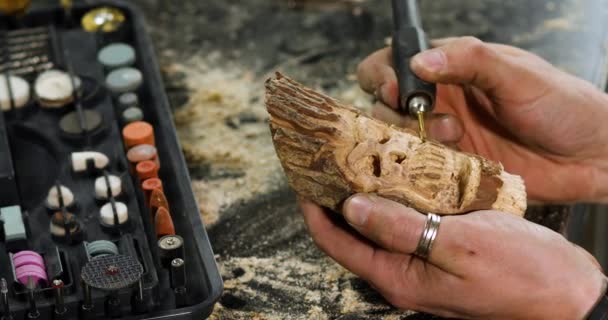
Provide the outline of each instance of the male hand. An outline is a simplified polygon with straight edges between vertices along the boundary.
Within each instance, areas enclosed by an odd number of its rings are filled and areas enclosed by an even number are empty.
[[[425,224],[425,216],[395,202],[369,195],[356,195],[344,204],[344,215],[351,226],[370,241],[365,240],[336,223],[319,207],[307,201],[301,202],[306,223],[316,244],[337,262],[370,283],[393,305],[403,309],[423,311],[442,316],[466,319],[553,319],[582,319],[589,312],[604,290],[605,279],[595,259],[584,250],[570,243],[560,235],[548,229],[512,215],[493,211],[475,212],[467,215],[443,217],[428,262],[412,257]]]
[[[428,121],[429,136],[445,143],[455,143],[464,151],[478,154],[502,163],[509,172],[520,175],[524,178],[530,199],[549,202],[606,201],[608,196],[608,127],[604,124],[608,118],[608,97],[589,83],[559,70],[535,55],[513,47],[482,42],[474,38],[466,37],[434,41],[436,48],[418,55],[412,62],[411,68],[421,79],[438,84],[436,113]],[[406,119],[396,113],[398,94],[397,80],[392,65],[393,58],[389,47],[371,55],[359,65],[358,76],[362,88],[370,93],[374,93],[382,103],[375,106],[374,115],[385,121],[404,126],[415,126],[415,121]]]

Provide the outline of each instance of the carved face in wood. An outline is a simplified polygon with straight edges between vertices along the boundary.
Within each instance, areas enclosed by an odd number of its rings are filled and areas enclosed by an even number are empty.
[[[374,193],[426,212],[442,214],[455,214],[484,209],[498,209],[522,215],[526,207],[525,191],[521,178],[506,173],[500,165],[477,156],[461,153],[434,142],[422,142],[414,132],[393,127],[362,115],[357,111],[285,78],[270,81],[267,103],[271,118],[271,127],[276,150],[286,172],[290,184],[299,194],[338,211],[345,198],[354,193]],[[515,188],[512,194],[501,190]]]
[[[430,211],[439,209],[443,212],[473,210],[479,207],[489,207],[496,199],[497,193],[477,200],[485,203],[473,203],[480,180],[482,164],[478,158],[472,157],[453,151],[433,142],[423,143],[414,133],[410,134],[365,117],[357,117],[355,124],[354,144],[351,151],[344,150],[348,154],[345,161],[348,176],[352,177],[352,183],[361,188],[360,192],[369,192],[378,193],[390,198],[409,199],[406,204],[417,202],[435,204],[426,209]],[[496,177],[484,182],[497,191],[502,185],[502,181]],[[494,171],[501,171],[496,164],[493,168],[485,168]]]

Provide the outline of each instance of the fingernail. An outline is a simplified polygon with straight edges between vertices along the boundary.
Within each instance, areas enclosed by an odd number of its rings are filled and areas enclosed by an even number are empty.
[[[414,67],[418,66],[426,70],[426,71],[435,73],[441,71],[445,67],[446,63],[446,59],[445,55],[443,51],[439,49],[432,49],[418,54],[412,59],[412,63]]]
[[[445,143],[454,143],[459,142],[464,134],[463,126],[458,118],[447,114],[439,117],[430,122],[429,131],[430,136],[434,139],[440,142]]]
[[[345,212],[344,212],[346,220],[352,225],[357,226],[363,226],[367,221],[372,209],[373,204],[371,199],[365,195],[358,195],[349,199],[345,205]]]

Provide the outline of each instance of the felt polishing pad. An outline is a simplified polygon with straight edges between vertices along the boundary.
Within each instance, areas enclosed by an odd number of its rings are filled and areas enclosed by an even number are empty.
[[[26,80],[20,77],[14,76],[10,76],[8,82],[6,76],[0,74],[0,106],[3,111],[10,110],[11,106],[11,93],[12,91],[12,97],[13,103],[15,108],[20,108],[26,105],[30,98],[30,86]],[[10,93],[7,85],[10,81],[11,88],[10,86],[11,91]]]
[[[57,70],[48,70],[38,75],[34,84],[34,90],[40,106],[47,108],[60,108],[72,102],[74,89],[69,74],[63,71]],[[80,83],[80,79],[74,79],[74,82],[78,88]]]

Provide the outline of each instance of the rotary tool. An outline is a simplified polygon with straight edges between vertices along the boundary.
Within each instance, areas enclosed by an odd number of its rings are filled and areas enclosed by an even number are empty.
[[[420,138],[423,142],[426,140],[425,125],[425,114],[432,112],[435,105],[436,89],[436,85],[422,80],[418,76],[414,74],[410,67],[410,61],[416,54],[429,49],[429,42],[423,29],[417,0],[392,0],[392,5],[394,25],[394,30],[392,44],[394,64],[399,84],[399,111],[404,114],[417,118],[419,125],[419,132]]]

